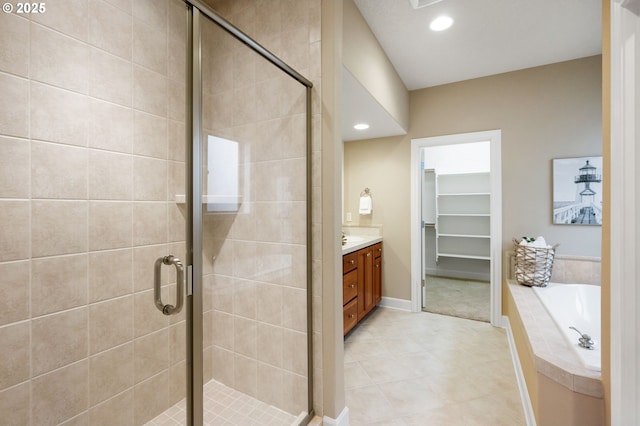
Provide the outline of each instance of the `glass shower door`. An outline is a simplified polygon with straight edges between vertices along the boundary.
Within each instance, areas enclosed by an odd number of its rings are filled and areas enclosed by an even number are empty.
[[[202,265],[201,276],[203,289],[202,346],[204,401],[204,422],[229,422],[233,424],[292,424],[309,410],[307,283],[308,265],[307,116],[307,89],[204,15],[201,21],[201,81],[202,93],[200,158],[202,170],[200,183],[202,210]]]

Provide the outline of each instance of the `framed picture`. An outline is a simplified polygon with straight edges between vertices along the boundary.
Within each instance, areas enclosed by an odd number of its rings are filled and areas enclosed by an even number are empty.
[[[602,156],[593,156],[591,157],[583,157],[559,159],[553,159],[553,224],[584,225],[601,225],[602,221]]]

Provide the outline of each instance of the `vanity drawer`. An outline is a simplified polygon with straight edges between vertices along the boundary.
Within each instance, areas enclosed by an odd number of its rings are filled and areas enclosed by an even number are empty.
[[[352,299],[357,296],[357,279],[358,277],[357,272],[359,272],[355,269],[343,275],[343,304],[347,303]]]
[[[343,274],[345,274],[353,270],[357,267],[357,252],[355,252],[343,256]]]
[[[357,297],[343,307],[343,334],[345,334],[351,330],[357,323]]]
[[[382,243],[378,243],[374,245],[373,244],[373,248],[374,258],[381,257],[382,255]]]

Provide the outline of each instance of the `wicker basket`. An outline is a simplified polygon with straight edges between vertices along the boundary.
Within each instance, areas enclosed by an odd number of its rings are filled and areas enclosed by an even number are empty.
[[[515,252],[515,276],[518,283],[527,286],[536,286],[543,287],[547,286],[551,277],[552,269],[555,253],[556,245],[546,248],[534,247],[518,244],[516,241]]]

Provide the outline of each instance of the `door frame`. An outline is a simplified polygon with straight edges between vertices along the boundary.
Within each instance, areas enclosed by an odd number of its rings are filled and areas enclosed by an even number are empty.
[[[411,302],[412,312],[421,312],[421,264],[422,260],[421,243],[421,178],[420,149],[437,146],[490,141],[490,180],[491,188],[490,207],[491,211],[490,224],[491,231],[490,254],[490,319],[493,326],[502,327],[502,283],[501,279],[502,263],[502,205],[501,198],[502,194],[501,175],[501,129],[494,130],[411,139],[411,221],[410,225],[411,233]]]

